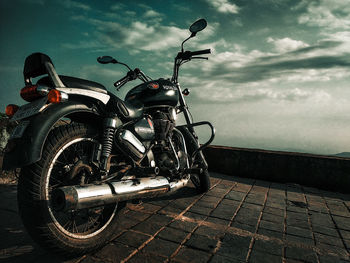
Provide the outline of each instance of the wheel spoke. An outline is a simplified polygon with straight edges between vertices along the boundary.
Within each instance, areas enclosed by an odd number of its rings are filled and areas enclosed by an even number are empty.
[[[60,154],[56,159],[50,173],[48,188],[49,196],[53,190],[63,186],[85,184],[97,179],[91,177],[94,173],[90,171],[86,171],[90,165],[89,161],[91,157],[92,148],[96,141],[82,139],[63,149]],[[110,205],[109,206],[90,209],[77,210],[72,212],[66,211],[52,211],[52,214],[56,221],[66,232],[67,235],[78,236],[88,235],[99,232],[101,228],[105,226],[114,215],[116,206]]]

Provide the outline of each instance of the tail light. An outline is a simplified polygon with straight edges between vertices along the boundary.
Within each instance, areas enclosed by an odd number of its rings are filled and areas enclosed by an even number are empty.
[[[33,101],[39,98],[48,94],[49,92],[49,91],[48,87],[35,85],[28,85],[30,86],[25,86],[25,87],[21,89],[20,94],[23,99],[29,102]]]
[[[68,94],[65,93],[57,90],[56,89],[52,89],[48,94],[48,102],[53,103],[59,103],[67,100],[68,98]]]
[[[19,106],[12,104],[8,104],[10,105],[7,105],[5,110],[5,114],[10,118],[16,113],[19,108]]]

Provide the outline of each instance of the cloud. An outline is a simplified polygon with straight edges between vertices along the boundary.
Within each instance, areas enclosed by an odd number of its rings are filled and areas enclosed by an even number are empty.
[[[144,13],[144,17],[149,18],[151,18],[163,16],[163,15],[151,9],[152,10],[149,10]]]
[[[120,3],[115,3],[117,4],[114,4],[109,8],[113,11],[118,11],[125,8],[126,6],[124,4]]]
[[[349,1],[339,0],[334,0],[330,1],[326,0],[321,0],[317,1],[310,1],[307,6],[307,11],[298,18],[298,22],[301,24],[305,24],[314,27],[319,27],[324,28],[329,30],[340,29],[350,29],[350,8]]]
[[[256,102],[261,100],[282,101],[295,101],[308,99],[317,100],[325,100],[329,97],[328,93],[324,93],[306,88],[317,84],[328,86],[330,82],[342,81],[350,76],[350,52],[346,49],[350,42],[350,35],[346,32],[329,34],[322,40],[313,45],[309,45],[301,41],[294,40],[289,38],[275,39],[270,38],[269,41],[275,45],[275,52],[264,52],[257,50],[247,52],[241,46],[231,44],[223,39],[210,43],[203,44],[203,46],[214,46],[217,51],[214,55],[210,57],[208,62],[198,62],[186,64],[182,70],[183,74],[179,79],[189,88],[201,86],[201,93],[195,93],[196,97],[202,101],[217,103],[221,101],[227,103],[240,101],[249,102]],[[198,68],[198,63],[202,64]]]
[[[108,69],[102,65],[86,65],[88,66],[83,66],[80,71],[80,73],[81,77],[89,79],[91,79],[93,75],[94,76],[102,77],[106,77],[110,79],[116,80],[116,76],[120,76],[125,75],[125,72],[120,71],[122,70],[112,69]]]
[[[103,45],[99,42],[95,40],[89,41],[82,40],[84,41],[80,41],[77,43],[64,43],[61,45],[63,48],[70,49],[84,49],[101,48]]]
[[[172,3],[172,7],[182,12],[191,12],[191,10],[186,4],[186,3],[182,5],[183,4],[178,3],[174,3],[173,5]]]
[[[273,56],[273,60],[266,57],[254,58],[251,54],[243,55],[245,54],[225,52],[224,55],[227,59],[212,63],[209,67],[203,67],[204,73],[209,77],[219,78],[230,83],[254,83],[264,81],[274,82],[283,81],[293,82],[322,81],[328,81],[335,78],[338,74],[332,77],[334,73],[340,72],[346,76],[349,75],[350,63],[350,56],[346,57],[340,56],[322,56],[307,58],[297,58]],[[295,78],[299,75],[304,76],[301,78]],[[326,74],[327,70],[332,72],[330,74]]]
[[[81,9],[85,11],[91,10],[91,7],[89,5],[81,3],[77,1],[69,0],[65,0],[61,2],[60,2],[64,7],[69,8],[67,9],[74,8]]]
[[[294,40],[290,38],[286,37],[281,39],[274,39],[271,37],[270,36],[267,40],[268,43],[272,43],[274,46],[276,51],[281,53],[288,52],[294,50],[310,46],[308,44],[303,42],[303,41],[298,40]]]
[[[213,87],[201,87],[200,92],[196,91],[195,92],[196,97],[201,101],[208,101],[212,103],[225,103],[240,102],[249,103],[261,101],[265,100],[278,102],[283,101],[297,101],[309,99],[315,97],[326,99],[328,100],[329,94],[319,91],[321,92],[306,91],[299,88],[285,89],[278,89],[270,87],[258,88],[250,89],[246,88],[238,88],[234,89],[230,88],[224,88],[219,86],[219,88],[213,89]]]
[[[148,23],[153,25],[154,26],[160,23],[163,19],[164,15],[152,9],[148,9],[143,15],[143,21],[147,22]]]
[[[117,22],[106,21],[97,19],[89,18],[82,16],[73,16],[72,20],[79,20],[87,22],[96,27],[95,35],[98,37],[98,41],[108,46],[120,49],[121,48],[127,49],[129,52],[133,53],[143,51],[159,51],[166,50],[172,47],[178,47],[184,38],[188,37],[188,30],[179,28],[175,26],[168,26],[157,24],[159,23],[153,24],[146,22],[135,21],[130,23],[129,25],[123,25]]]
[[[208,3],[215,8],[218,12],[222,13],[226,13],[237,14],[239,10],[238,6],[229,2],[228,0],[207,0]]]

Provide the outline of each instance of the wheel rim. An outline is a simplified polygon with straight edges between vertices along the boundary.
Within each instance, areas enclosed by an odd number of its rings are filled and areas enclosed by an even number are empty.
[[[117,204],[108,205],[99,207],[74,211],[63,212],[55,211],[50,204],[50,198],[52,190],[58,187],[70,185],[76,185],[80,183],[89,183],[89,179],[91,180],[88,173],[90,169],[88,165],[84,163],[84,160],[89,159],[89,154],[86,156],[86,152],[91,152],[93,145],[98,143],[97,141],[91,138],[77,138],[65,144],[55,155],[50,164],[47,174],[45,189],[49,213],[55,226],[68,236],[80,239],[86,239],[97,235],[103,231],[111,222],[115,216],[117,209]]]

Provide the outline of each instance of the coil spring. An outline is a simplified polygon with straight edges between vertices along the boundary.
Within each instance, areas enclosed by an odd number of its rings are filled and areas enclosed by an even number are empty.
[[[105,157],[109,157],[110,153],[111,154],[113,143],[114,138],[114,134],[115,128],[110,127],[106,127],[103,135],[103,139],[102,156]]]

